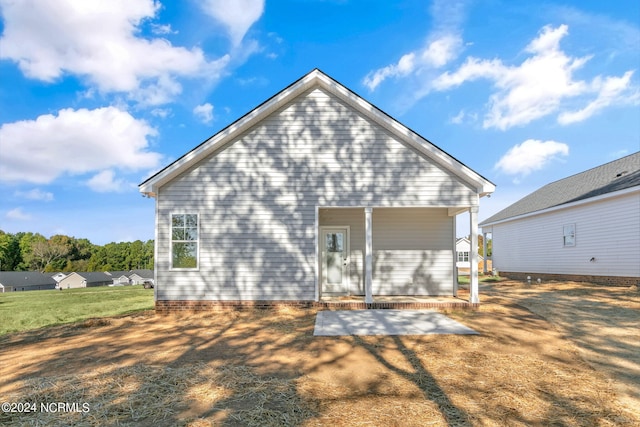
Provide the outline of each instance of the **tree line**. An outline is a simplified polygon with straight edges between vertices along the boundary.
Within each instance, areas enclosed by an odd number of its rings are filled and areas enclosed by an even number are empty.
[[[71,237],[59,234],[47,238],[39,233],[25,232],[20,232],[13,234],[0,230],[0,271],[19,271],[64,272],[81,271],[85,272],[98,271],[128,271],[134,269],[153,269],[154,241],[114,242],[102,246],[92,244],[88,239]]]

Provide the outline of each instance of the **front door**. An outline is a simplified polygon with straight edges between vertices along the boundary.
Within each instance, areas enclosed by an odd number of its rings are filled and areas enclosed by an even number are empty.
[[[322,227],[321,232],[322,277],[322,289],[323,293],[334,294],[347,294],[349,285],[348,280],[349,248],[349,231],[348,227]]]

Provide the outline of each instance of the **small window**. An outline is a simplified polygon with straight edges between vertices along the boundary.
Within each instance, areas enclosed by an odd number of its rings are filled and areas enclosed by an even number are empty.
[[[465,252],[458,252],[458,262],[468,262],[469,260],[469,252],[467,251]]]
[[[198,268],[198,249],[199,243],[198,214],[173,214],[171,228],[171,268],[176,269],[194,269]]]
[[[566,247],[571,247],[575,246],[575,235],[576,233],[575,228],[575,224],[569,224],[563,226],[563,246]]]

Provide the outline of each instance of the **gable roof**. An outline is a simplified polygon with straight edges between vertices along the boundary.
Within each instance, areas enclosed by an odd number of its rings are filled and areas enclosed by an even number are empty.
[[[0,274],[0,283],[5,286],[18,287],[48,285],[55,286],[56,282],[53,278],[40,272],[28,271],[2,271]]]
[[[154,277],[154,271],[149,269],[135,269],[131,270],[131,276],[136,275],[144,279],[149,278],[153,279]]]
[[[85,279],[87,283],[91,283],[110,282],[112,281],[112,277],[102,272],[80,272],[82,273],[77,273]]]
[[[495,185],[426,139],[402,124],[349,89],[316,68],[208,139],[186,154],[152,176],[139,185],[140,192],[150,197],[155,197],[159,188],[193,166],[198,162],[212,154],[270,115],[310,89],[321,88],[344,102],[361,114],[386,129],[402,141],[411,146],[446,170],[457,176],[464,182],[476,189],[481,197],[495,191]]]
[[[515,217],[541,211],[546,209],[605,195],[614,192],[640,186],[640,151],[625,157],[548,184],[521,199],[480,223],[479,226],[485,226]]]

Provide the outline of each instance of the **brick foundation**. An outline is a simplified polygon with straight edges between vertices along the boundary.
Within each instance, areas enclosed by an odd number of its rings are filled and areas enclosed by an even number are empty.
[[[526,281],[528,276],[530,276],[533,283],[539,278],[543,281],[565,281],[586,282],[603,285],[614,286],[631,286],[640,284],[640,277],[601,276],[589,275],[552,274],[546,273],[527,273],[515,272],[499,271],[500,276],[515,280]]]
[[[308,308],[316,308],[326,310],[384,309],[466,309],[477,310],[481,304],[472,304],[464,301],[456,302],[376,302],[368,304],[363,302],[326,302],[304,301],[201,301],[179,300],[160,300],[155,302],[155,309],[157,314],[166,314],[175,313],[231,310],[268,309],[283,307]]]

